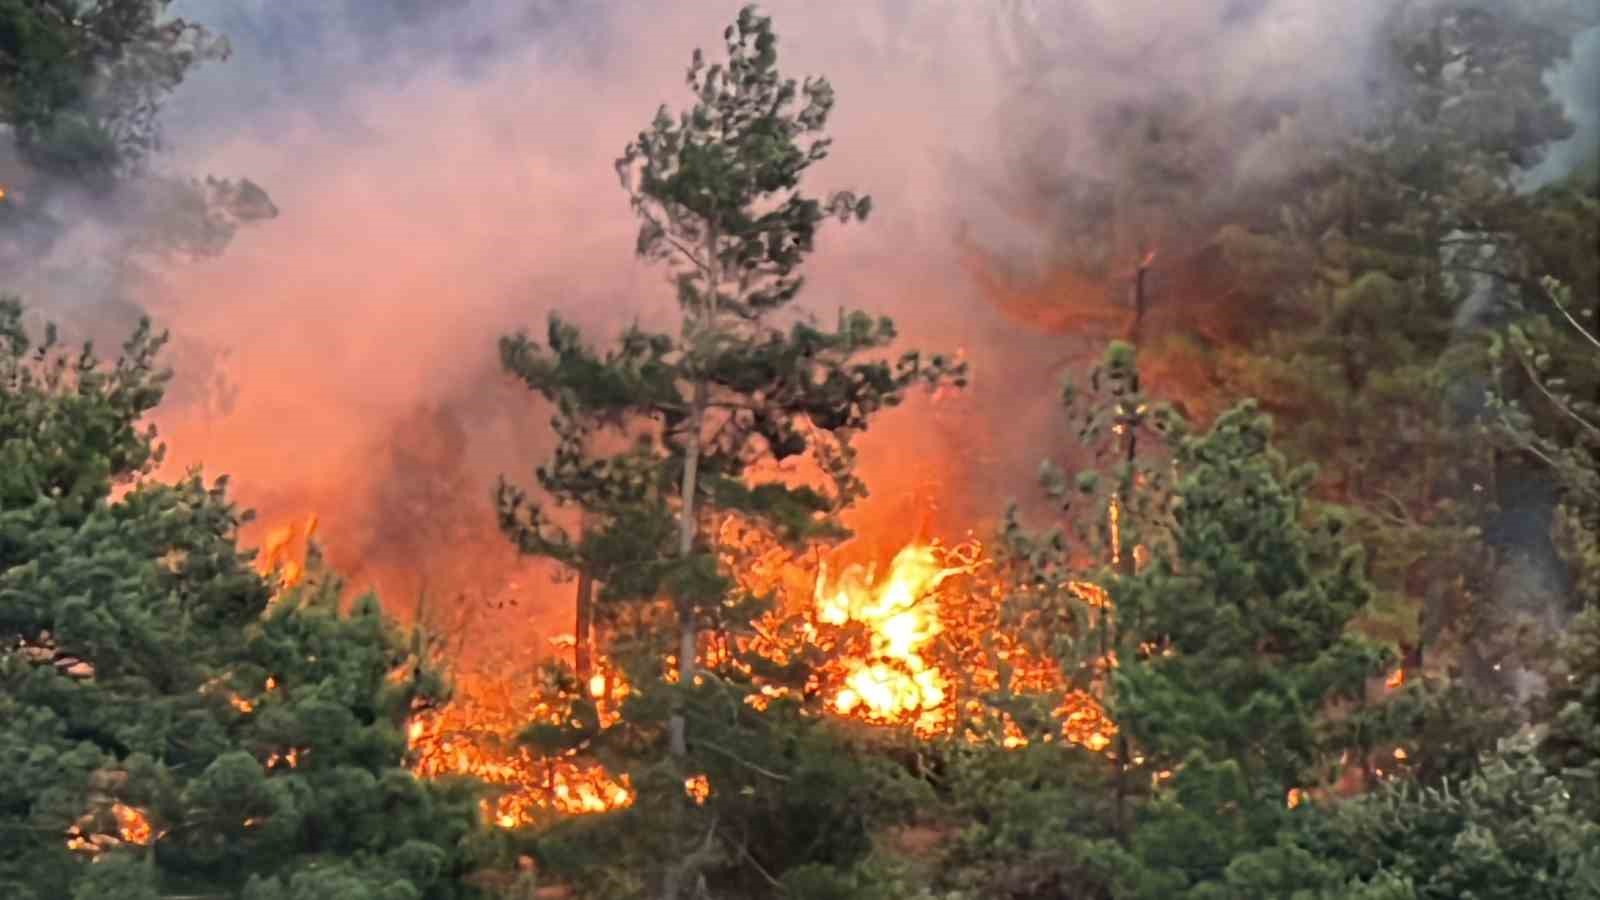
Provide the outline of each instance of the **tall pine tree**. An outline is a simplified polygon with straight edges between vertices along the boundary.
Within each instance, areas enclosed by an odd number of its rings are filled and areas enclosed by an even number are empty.
[[[777,70],[776,37],[769,19],[746,7],[725,31],[726,60],[710,65],[697,50],[685,77],[695,104],[675,117],[664,107],[617,161],[618,176],[641,223],[636,252],[669,269],[681,324],[676,334],[629,327],[608,350],[591,349],[574,326],[553,315],[543,345],[520,333],[500,344],[503,364],[554,406],[558,449],[536,477],[551,502],[576,507],[586,518],[576,533],[548,504],[503,481],[498,496],[502,526],[520,546],[606,580],[605,599],[670,600],[676,673],[670,686],[659,671],[635,680],[634,689],[668,701],[665,741],[679,782],[728,761],[692,763],[697,751],[686,713],[698,688],[721,690],[723,673],[698,671],[708,627],[722,634],[747,626],[753,607],[731,605],[734,581],[718,557],[717,524],[735,516],[795,545],[844,535],[834,516],[865,491],[853,470],[852,438],[914,386],[961,382],[964,369],[952,360],[907,351],[890,361],[876,356],[897,338],[891,320],[851,311],[825,327],[794,305],[804,284],[800,269],[826,220],[864,220],[870,199],[841,191],[821,201],[801,192],[801,177],[829,151],[824,129],[835,99],[825,78],[787,79]],[[714,826],[665,868],[663,897],[681,896],[712,862],[720,833]],[[688,830],[686,809],[675,827]],[[648,706],[634,706],[635,724]]]

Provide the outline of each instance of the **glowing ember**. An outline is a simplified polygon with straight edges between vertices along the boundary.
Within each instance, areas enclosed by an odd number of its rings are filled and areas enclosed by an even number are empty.
[[[1405,671],[1403,667],[1396,669],[1386,677],[1385,684],[1386,688],[1392,690],[1399,688],[1405,683]]]
[[[1082,691],[1074,691],[1067,694],[1062,703],[1055,711],[1055,715],[1062,721],[1062,735],[1068,742],[1080,745],[1097,752],[1107,749],[1117,729],[1105,715],[1103,709],[1092,695]]]
[[[410,743],[415,759],[413,770],[420,777],[435,778],[450,775],[469,775],[504,790],[497,796],[485,802],[485,818],[506,829],[536,823],[544,812],[593,813],[625,807],[632,802],[633,794],[627,777],[613,778],[598,766],[584,764],[569,756],[543,758],[513,740],[521,725],[507,729],[497,715],[487,715],[482,704],[458,699],[440,711],[431,711],[413,719],[409,729]]]
[[[296,748],[290,748],[282,753],[276,752],[271,753],[264,766],[269,770],[281,767],[296,768],[302,756],[304,751]]]

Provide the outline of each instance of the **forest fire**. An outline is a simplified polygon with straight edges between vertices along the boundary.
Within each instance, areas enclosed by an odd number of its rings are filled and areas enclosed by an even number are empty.
[[[725,559],[747,591],[779,595],[778,607],[753,626],[755,637],[703,641],[701,664],[713,670],[729,665],[747,672],[731,649],[780,661],[807,648],[821,650],[827,659],[803,690],[818,712],[875,726],[906,728],[926,739],[957,735],[969,741],[994,741],[1007,748],[1057,740],[1103,753],[1116,731],[1090,692],[1070,689],[1053,663],[1033,656],[1000,626],[1000,606],[1006,591],[981,543],[971,540],[953,545],[914,539],[904,543],[884,565],[877,559],[832,565],[833,559],[796,555],[730,522],[719,535],[733,549]],[[630,780],[587,760],[582,745],[550,757],[525,744],[517,737],[531,725],[576,726],[578,700],[592,701],[601,729],[615,724],[631,686],[603,654],[595,654],[594,671],[583,681],[547,672],[532,679],[485,673],[456,673],[452,698],[442,706],[417,711],[406,724],[413,771],[420,777],[472,776],[494,787],[484,804],[485,819],[505,828],[529,826],[554,816],[597,813],[627,807],[635,798]],[[267,534],[257,566],[287,589],[303,579],[318,519],[311,515],[302,522],[280,527]],[[985,700],[996,693],[1054,694],[1062,698],[1052,713],[1060,728],[1031,736]],[[1103,607],[1106,596],[1095,584],[1073,583],[1070,591],[1089,607]],[[685,782],[685,792],[699,804],[709,796],[710,784],[698,776]],[[565,634],[549,641],[559,656],[573,651],[575,637]],[[785,688],[762,684],[754,702],[785,694]],[[270,764],[294,767],[298,760],[292,752]]]
[[[151,824],[142,812],[132,807],[119,803],[113,805],[112,811],[117,823],[120,836],[124,842],[140,845],[147,845],[154,834]]]
[[[873,563],[845,564],[835,576],[824,561],[809,565],[784,553],[771,554],[740,572],[751,588],[795,592],[799,584],[809,584],[808,602],[784,604],[770,616],[790,619],[788,628],[755,622],[756,639],[736,639],[737,648],[778,660],[804,648],[779,644],[770,635],[791,633],[829,658],[804,691],[819,712],[878,726],[908,728],[927,739],[958,734],[971,741],[997,740],[1005,747],[1021,747],[1031,741],[1013,721],[989,708],[982,698],[996,691],[1058,693],[1063,699],[1053,712],[1060,730],[1034,737],[1047,741],[1058,739],[1099,753],[1109,746],[1115,731],[1090,693],[1069,690],[1052,664],[1032,657],[998,627],[1001,591],[980,545],[976,541],[954,546],[914,541],[902,547],[880,574]],[[630,686],[602,655],[587,682],[548,675],[531,683],[482,675],[458,677],[455,698],[441,708],[421,712],[411,719],[408,736],[417,775],[430,778],[470,774],[502,790],[484,806],[487,819],[503,827],[523,827],[555,814],[598,813],[627,806],[634,800],[630,781],[583,760],[581,747],[553,757],[542,756],[515,738],[530,723],[577,725],[573,707],[582,692],[594,701],[601,728],[614,724]],[[705,666],[735,665],[725,646],[708,640],[701,661]],[[709,797],[711,785],[699,775],[685,781],[685,790],[697,804]],[[1086,604],[1104,600],[1093,585],[1073,585]],[[569,650],[574,638],[566,635],[551,641],[558,651]],[[757,700],[782,694],[783,689],[763,684]]]
[[[100,807],[101,813],[92,812],[80,818],[66,833],[66,847],[70,851],[92,857],[118,845],[148,846],[157,835],[151,823],[143,811],[120,802],[114,802],[109,805],[110,822],[102,818],[106,807]]]
[[[823,676],[834,687],[827,702],[830,713],[875,724],[909,727],[926,738],[958,734],[972,741],[988,740],[998,726],[998,741],[1007,748],[1025,746],[1031,740],[1011,718],[990,708],[985,699],[994,694],[1056,694],[1062,698],[1053,715],[1061,724],[1059,732],[1035,735],[1033,739],[1066,741],[1098,752],[1108,746],[1115,731],[1090,693],[1070,689],[1054,664],[1029,652],[999,621],[1005,590],[979,541],[971,540],[951,546],[913,541],[898,551],[880,579],[870,566],[849,566],[830,582],[826,567],[819,566],[812,623],[807,633],[833,657]],[[1104,603],[1104,593],[1092,584],[1072,584],[1073,593],[1089,606]],[[850,624],[866,626],[866,643],[846,637]]]
[[[425,713],[411,720],[407,736],[415,759],[412,770],[424,779],[466,774],[496,787],[497,794],[483,803],[486,818],[501,827],[508,828],[532,824],[549,812],[570,814],[593,813],[626,807],[632,802],[633,793],[626,774],[615,778],[598,766],[583,763],[571,755],[545,758],[515,742],[516,727],[508,730],[486,713],[484,703],[453,703],[436,712]]]
[[[504,828],[533,824],[547,813],[594,813],[625,807],[632,802],[633,792],[626,775],[614,777],[600,767],[580,760],[578,750],[547,758],[519,742],[516,735],[531,724],[559,725],[572,720],[573,686],[543,683],[514,688],[511,680],[479,676],[457,677],[456,698],[440,708],[423,711],[410,720],[407,735],[415,774],[428,779],[460,774],[478,778],[496,788],[497,794],[485,802],[485,818]],[[604,725],[615,723],[617,706],[628,693],[626,682],[603,661],[587,688]],[[570,643],[570,638],[551,641],[558,647]]]

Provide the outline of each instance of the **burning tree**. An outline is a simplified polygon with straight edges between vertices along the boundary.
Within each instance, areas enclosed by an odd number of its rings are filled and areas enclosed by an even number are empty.
[[[843,191],[819,201],[800,192],[800,179],[830,148],[823,131],[834,102],[832,87],[821,77],[798,82],[780,76],[771,21],[747,7],[725,32],[727,61],[709,65],[697,50],[686,76],[696,104],[675,118],[664,107],[617,161],[618,174],[641,224],[637,248],[642,257],[668,265],[681,321],[677,334],[630,327],[608,351],[591,350],[575,327],[553,315],[543,346],[521,333],[500,344],[504,366],[554,405],[558,450],[536,477],[553,502],[582,509],[588,519],[577,532],[561,527],[551,509],[503,481],[498,499],[503,527],[527,552],[551,556],[606,580],[604,597],[671,601],[675,672],[640,673],[633,683],[649,703],[667,702],[666,736],[677,784],[706,770],[699,757],[716,754],[708,735],[690,735],[690,709],[715,722],[709,692],[723,687],[725,674],[700,669],[704,632],[743,628],[756,610],[731,598],[733,581],[719,563],[713,517],[745,518],[795,545],[843,535],[833,516],[864,492],[853,472],[852,436],[914,386],[962,381],[963,368],[941,357],[906,352],[892,362],[870,357],[896,339],[892,321],[853,311],[829,328],[798,314],[794,305],[804,282],[799,270],[825,220],[864,220],[870,199]],[[666,874],[666,897],[702,875],[711,848],[725,842],[713,813],[712,825]],[[713,777],[706,809],[715,809],[724,788]],[[651,725],[649,707],[640,705],[632,724]]]

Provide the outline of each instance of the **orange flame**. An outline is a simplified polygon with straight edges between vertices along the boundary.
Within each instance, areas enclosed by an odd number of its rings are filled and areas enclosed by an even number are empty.
[[[848,567],[834,586],[828,587],[825,565],[817,581],[815,599],[817,620],[838,627],[854,622],[866,624],[871,634],[870,654],[864,658],[849,660],[843,688],[835,694],[831,707],[840,714],[881,722],[914,721],[920,730],[936,730],[942,722],[942,708],[947,695],[945,677],[938,667],[929,664],[921,651],[942,631],[934,591],[945,579],[967,569],[941,566],[932,546],[913,544],[902,549],[895,557],[884,580],[874,584],[872,568]]]
[[[484,802],[485,819],[505,829],[535,824],[552,813],[576,814],[595,813],[626,807],[633,802],[634,793],[627,775],[614,777],[599,766],[582,761],[577,750],[545,758],[515,739],[530,722],[558,725],[572,722],[576,691],[544,684],[526,692],[513,690],[505,682],[481,676],[458,677],[454,699],[442,708],[421,711],[408,722],[407,736],[413,759],[412,770],[421,777],[435,778],[447,775],[470,775],[502,790],[497,796]],[[630,690],[624,678],[602,657],[596,661],[596,673],[584,687],[595,704],[602,728],[614,724],[619,716],[617,709]],[[558,647],[570,642],[568,635],[551,641]]]
[[[114,803],[111,810],[117,822],[120,837],[124,842],[139,845],[149,845],[154,832],[149,821],[141,811],[121,803]]]
[[[703,672],[732,672],[753,681],[752,705],[759,709],[794,689],[760,681],[746,660],[751,652],[781,665],[811,646],[829,657],[801,691],[820,700],[825,712],[874,725],[910,728],[922,736],[960,734],[973,741],[995,740],[1008,749],[1027,745],[1031,738],[1007,715],[990,708],[979,698],[992,692],[1060,693],[1055,732],[1035,736],[1047,742],[1055,738],[1099,752],[1109,747],[1115,728],[1091,693],[1070,689],[1053,663],[1034,657],[999,627],[1000,588],[956,575],[975,575],[989,566],[980,544],[908,543],[897,552],[880,577],[873,565],[847,565],[833,578],[826,563],[807,564],[748,535],[736,536],[725,526],[723,537],[747,541],[746,559],[726,559],[748,590],[807,600],[787,603],[752,624],[754,635],[703,635],[698,657]],[[626,807],[635,800],[629,780],[582,759],[583,746],[545,757],[515,739],[531,723],[580,726],[575,704],[588,697],[602,729],[615,724],[630,687],[603,655],[597,655],[592,676],[578,684],[565,677],[518,691],[506,680],[479,675],[458,677],[454,699],[443,707],[416,712],[406,726],[414,773],[423,778],[469,775],[502,789],[483,806],[486,820],[507,828],[533,825],[554,815],[595,813]],[[1097,585],[1073,582],[1067,586],[1082,602],[1102,608],[1109,600]],[[703,775],[685,779],[685,792],[697,803],[707,803],[712,788]],[[559,650],[570,650],[574,639],[565,634],[550,641]],[[675,679],[676,660],[666,657],[667,680]],[[1114,662],[1106,659],[1096,670],[1101,676]]]
[[[882,580],[875,580],[871,568],[849,567],[832,583],[823,567],[815,585],[813,636],[827,627],[866,626],[870,637],[866,647],[820,641],[836,656],[823,680],[838,684],[828,703],[831,712],[875,724],[912,726],[923,737],[959,731],[971,740],[988,740],[981,734],[991,732],[1005,748],[1025,747],[1031,740],[1009,716],[988,708],[978,697],[989,692],[1061,693],[1062,700],[1053,713],[1061,725],[1058,733],[1037,736],[1046,742],[1056,737],[1099,753],[1110,745],[1115,729],[1092,694],[1070,689],[1052,662],[1035,657],[1000,627],[999,614],[1003,588],[979,579],[957,580],[956,575],[977,575],[989,565],[980,543],[972,540],[949,548],[937,543],[912,543],[898,551]],[[1066,586],[1080,601],[1101,608],[1109,601],[1100,586],[1075,581]]]
[[[686,793],[696,805],[704,805],[711,793],[711,787],[708,778],[703,773],[685,779],[684,785]]]
[[[289,588],[299,584],[305,577],[304,561],[318,525],[318,517],[313,513],[302,523],[293,523],[273,529],[263,542],[257,561],[258,571],[263,575],[270,575],[276,572],[280,577],[282,587]]]

